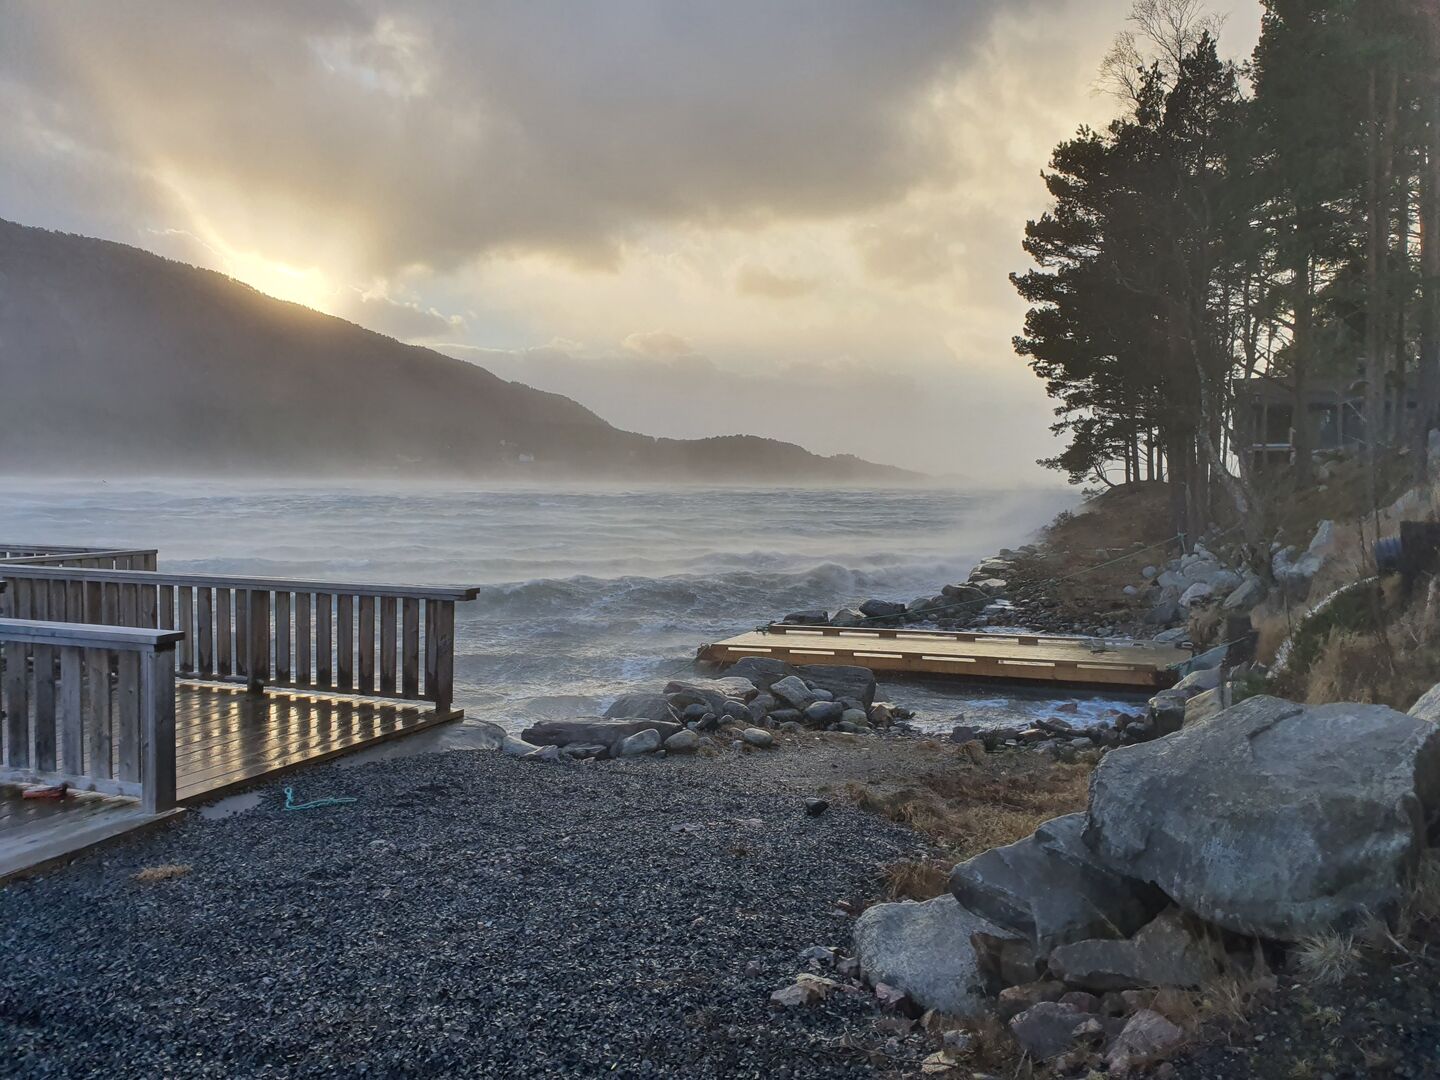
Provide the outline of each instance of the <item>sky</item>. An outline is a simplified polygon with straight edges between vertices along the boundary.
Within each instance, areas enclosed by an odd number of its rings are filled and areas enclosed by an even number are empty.
[[[1011,485],[1046,481],[1034,459],[1055,453],[1050,402],[1011,344],[1025,313],[1006,276],[1025,267],[1023,225],[1046,206],[1040,173],[1052,147],[1082,124],[1103,125],[1117,106],[1096,88],[1098,66],[1129,10],[1129,0],[614,0],[579,2],[156,0],[133,4],[0,0],[0,218],[120,241],[224,272],[262,291],[482,365],[504,377],[571,396],[622,428],[678,438],[749,432],[921,470]],[[1247,55],[1258,32],[1259,4],[1226,0],[1222,52]]]

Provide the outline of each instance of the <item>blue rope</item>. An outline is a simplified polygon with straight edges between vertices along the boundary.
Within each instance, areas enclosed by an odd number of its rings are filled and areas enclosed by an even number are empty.
[[[358,800],[354,797],[324,797],[303,803],[295,803],[294,798],[294,790],[291,786],[284,788],[285,798],[284,811],[298,811],[334,805],[352,804]]]

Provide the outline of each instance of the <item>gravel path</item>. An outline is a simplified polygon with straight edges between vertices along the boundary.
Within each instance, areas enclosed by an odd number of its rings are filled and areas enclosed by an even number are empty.
[[[573,766],[521,761],[490,752],[459,752],[305,771],[291,778],[299,798],[352,794],[358,803],[297,813],[280,811],[280,785],[266,786],[261,806],[217,822],[192,814],[172,829],[121,843],[49,876],[0,889],[0,1073],[27,1077],[524,1076],[830,1077],[872,1075],[864,1061],[833,1046],[838,1037],[876,1015],[868,997],[842,994],[809,1009],[778,1013],[767,1008],[769,992],[793,980],[799,950],[814,944],[849,944],[850,922],[832,902],[873,886],[876,866],[917,848],[916,835],[842,804],[813,819],[802,808],[847,750],[828,746],[737,758],[648,760]],[[134,881],[137,871],[168,862],[192,867],[185,875],[151,885]]]

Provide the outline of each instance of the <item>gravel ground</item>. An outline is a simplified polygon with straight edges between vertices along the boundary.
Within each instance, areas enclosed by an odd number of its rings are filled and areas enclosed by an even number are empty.
[[[309,770],[291,777],[298,796],[355,795],[356,804],[283,813],[279,784],[267,786],[259,807],[219,821],[191,814],[175,827],[115,845],[48,876],[0,888],[0,1073],[25,1077],[534,1076],[834,1077],[872,1075],[867,1062],[834,1044],[876,1016],[869,997],[841,994],[808,1009],[777,1013],[768,1008],[769,992],[793,980],[799,950],[814,944],[849,944],[850,921],[833,902],[876,887],[876,866],[917,849],[916,835],[842,803],[811,819],[802,802],[840,768],[844,747],[813,747],[738,758],[647,760],[580,766],[519,761],[489,752],[458,752]],[[188,864],[189,873],[150,885],[134,881],[137,871],[161,864]]]

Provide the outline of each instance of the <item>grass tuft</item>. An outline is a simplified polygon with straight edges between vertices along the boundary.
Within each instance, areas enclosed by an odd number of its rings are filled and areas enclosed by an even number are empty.
[[[133,880],[141,884],[153,884],[181,877],[191,873],[191,865],[169,863],[144,868],[134,875]]]
[[[1306,938],[1299,943],[1294,953],[1295,963],[1302,976],[1309,981],[1323,985],[1331,985],[1341,982],[1357,968],[1360,960],[1360,952],[1352,936],[1332,931],[1326,931]]]

